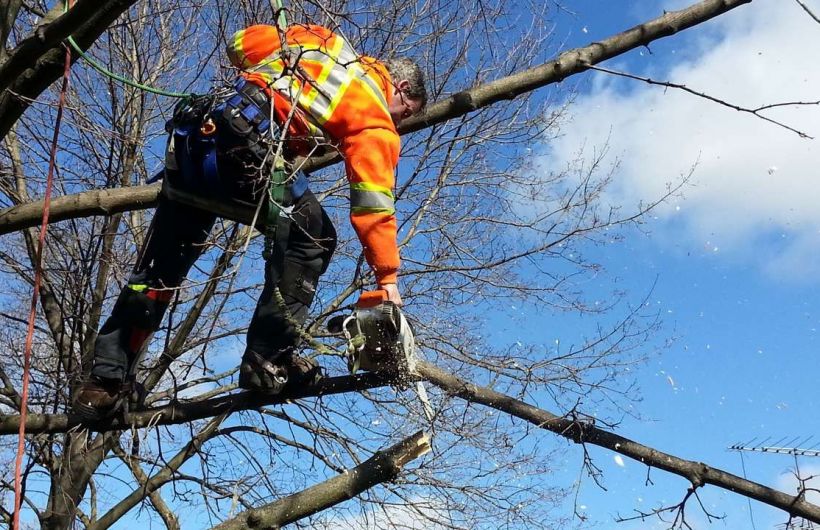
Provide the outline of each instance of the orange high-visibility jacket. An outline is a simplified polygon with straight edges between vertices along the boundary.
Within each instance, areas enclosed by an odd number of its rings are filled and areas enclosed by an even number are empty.
[[[393,190],[395,183],[394,173],[399,159],[400,138],[387,108],[393,89],[390,77],[385,67],[374,59],[358,55],[344,39],[323,27],[312,25],[295,25],[286,30],[286,49],[282,51],[282,40],[276,26],[254,25],[236,33],[229,42],[227,51],[231,64],[243,70],[243,76],[265,89],[273,101],[277,120],[282,126],[290,115],[292,102],[297,102],[297,107],[289,128],[289,134],[323,137],[336,145],[344,157],[346,172],[350,185],[351,222],[363,246],[367,261],[373,269],[379,283],[396,283],[399,258]]]

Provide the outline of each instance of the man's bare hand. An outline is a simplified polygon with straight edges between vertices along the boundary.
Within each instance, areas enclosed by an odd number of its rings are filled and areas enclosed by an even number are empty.
[[[396,283],[391,283],[389,284],[380,284],[378,289],[384,290],[387,294],[388,300],[399,306],[404,305]]]

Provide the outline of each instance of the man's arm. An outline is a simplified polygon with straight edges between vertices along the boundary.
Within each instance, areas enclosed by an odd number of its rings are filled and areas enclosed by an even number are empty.
[[[397,287],[397,275],[400,264],[397,242],[397,228],[393,192],[395,181],[394,173],[398,158],[400,141],[395,129],[381,128],[366,128],[344,138],[341,146],[345,161],[347,175],[350,183],[351,201],[350,220],[363,246],[366,260],[373,270],[379,287],[387,291],[390,299],[396,303],[402,303]]]

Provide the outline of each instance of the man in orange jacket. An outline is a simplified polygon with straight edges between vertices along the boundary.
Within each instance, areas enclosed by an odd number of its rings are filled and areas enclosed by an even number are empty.
[[[246,350],[240,368],[239,387],[271,393],[319,379],[318,365],[295,354],[300,338],[299,330],[314,297],[319,276],[325,272],[336,245],[336,234],[329,217],[309,189],[304,174],[293,174],[282,186],[267,188],[270,173],[283,165],[270,154],[277,151],[286,162],[331,146],[342,154],[350,187],[350,217],[378,286],[395,304],[402,304],[397,282],[399,259],[393,191],[400,146],[397,125],[423,109],[427,98],[422,71],[410,59],[380,61],[357,54],[342,37],[318,25],[294,25],[282,35],[276,27],[257,24],[236,33],[226,47],[230,62],[241,70],[239,82],[226,94],[216,94],[201,100],[178,105],[168,129],[171,134],[164,173],[166,184],[218,198],[223,197],[256,203],[268,199],[276,234],[266,238],[265,284],[248,330]],[[128,382],[146,340],[159,326],[172,295],[198,257],[215,219],[215,214],[160,197],[150,236],[134,272],[97,337],[91,377],[75,393],[74,410],[92,420],[115,412],[132,386]]]

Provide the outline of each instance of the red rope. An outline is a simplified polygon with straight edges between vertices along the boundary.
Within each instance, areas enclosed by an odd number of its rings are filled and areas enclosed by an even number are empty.
[[[34,284],[28,321],[28,328],[25,347],[21,400],[20,423],[15,471],[15,505],[13,521],[13,530],[19,530],[21,505],[22,501],[22,479],[21,470],[25,447],[25,426],[27,414],[27,405],[29,381],[30,363],[38,297],[40,288],[42,269],[42,259],[47,229],[54,169],[56,164],[57,144],[65,99],[68,87],[71,59],[70,49],[66,47],[65,63],[63,81],[59,99],[48,170],[44,202],[42,222],[39,237],[39,246],[36,253],[35,266]]]

